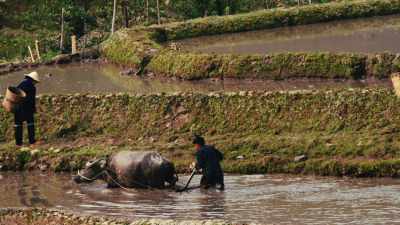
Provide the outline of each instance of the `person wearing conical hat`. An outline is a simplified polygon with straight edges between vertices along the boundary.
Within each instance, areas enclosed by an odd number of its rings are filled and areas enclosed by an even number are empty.
[[[34,115],[36,112],[36,89],[35,85],[40,82],[39,75],[36,71],[26,74],[24,80],[16,87],[23,90],[27,94],[24,100],[14,113],[15,129],[15,141],[17,146],[22,146],[23,142],[23,122],[26,121],[27,125],[29,141],[30,145],[34,145],[36,141],[35,138],[35,130]]]

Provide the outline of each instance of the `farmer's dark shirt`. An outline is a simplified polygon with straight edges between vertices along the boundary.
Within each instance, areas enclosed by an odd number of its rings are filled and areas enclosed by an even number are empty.
[[[33,80],[29,78],[25,78],[17,87],[21,89],[26,93],[26,97],[19,110],[18,109],[19,112],[25,114],[23,115],[28,115],[36,113],[36,88],[33,83]]]
[[[223,159],[223,156],[221,152],[216,149],[212,146],[204,145],[196,152],[197,169],[202,169],[203,176],[204,176],[208,184],[218,184],[216,183],[222,184],[223,182],[223,172],[220,165],[220,161],[224,160]]]

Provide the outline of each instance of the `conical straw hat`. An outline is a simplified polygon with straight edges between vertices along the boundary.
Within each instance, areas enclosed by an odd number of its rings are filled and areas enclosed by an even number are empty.
[[[36,71],[34,71],[28,74],[25,74],[26,77],[30,77],[31,78],[37,82],[40,82],[39,75]]]

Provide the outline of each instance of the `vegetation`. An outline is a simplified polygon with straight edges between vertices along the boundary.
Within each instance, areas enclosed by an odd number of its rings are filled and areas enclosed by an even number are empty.
[[[144,225],[172,225],[185,224],[200,225],[204,224],[215,225],[230,225],[231,223],[220,221],[176,221],[157,219],[139,219],[131,221],[124,219],[107,218],[96,216],[86,216],[64,212],[62,210],[36,209],[35,208],[19,209],[0,209],[0,223],[3,225],[46,225],[51,224],[74,225]]]
[[[5,141],[0,147],[0,165],[6,170],[34,169],[43,164],[56,171],[67,171],[79,169],[86,160],[124,149],[139,150],[156,149],[174,162],[180,172],[185,172],[193,158],[193,147],[189,141],[192,133],[204,134],[208,142],[215,145],[225,153],[224,171],[236,173],[268,173],[275,172],[346,176],[391,176],[396,177],[400,175],[400,141],[395,138],[399,135],[400,107],[398,98],[391,91],[379,90],[348,90],[325,92],[265,93],[193,94],[186,93],[171,95],[142,95],[132,96],[125,94],[101,96],[80,95],[66,96],[42,96],[39,100],[40,109],[37,117],[38,133],[46,144],[39,146],[37,151],[30,149],[14,150],[12,142],[12,116],[0,110],[1,124],[0,136]],[[308,156],[306,161],[295,161],[294,158],[300,155]],[[85,101],[86,107],[79,107]]]
[[[225,78],[250,78],[279,79],[305,77],[336,78],[358,79],[362,77],[371,76],[379,78],[386,78],[393,72],[397,72],[399,68],[399,59],[394,54],[382,53],[375,55],[353,54],[315,53],[287,53],[267,55],[236,55],[200,54],[184,52],[163,48],[158,44],[166,41],[197,36],[241,31],[311,23],[339,19],[355,18],[364,16],[383,15],[400,12],[400,1],[393,0],[373,1],[361,1],[324,4],[285,9],[269,10],[231,16],[219,17],[210,17],[192,20],[180,23],[173,23],[145,28],[133,28],[121,30],[113,37],[103,44],[102,52],[105,57],[114,62],[142,69],[148,63],[147,70],[170,77],[178,77],[184,79]]]
[[[27,45],[33,45],[35,40],[39,40],[45,59],[63,51],[69,52],[70,36],[74,34],[78,36],[81,45],[91,46],[99,43],[104,40],[111,28],[111,23],[113,7],[113,1],[99,0],[47,0],[25,1],[7,1],[0,1],[0,60],[22,60],[29,55]],[[177,0],[171,1],[149,0],[136,0],[132,1],[122,0],[118,2],[116,24],[117,28],[139,25],[149,25],[157,22],[159,14],[162,22],[174,21],[194,18],[207,15],[223,15],[251,11],[255,9],[288,6],[298,4],[304,4],[304,1],[290,0],[269,0],[265,1],[245,0],[234,1],[228,0],[210,0],[206,1],[192,0]],[[64,8],[64,34],[65,42],[62,50],[59,46],[62,12]],[[323,3],[331,0],[314,0],[313,3]],[[157,9],[157,2],[161,5]]]
[[[335,20],[387,15],[400,13],[400,1],[396,0],[370,0],[364,1],[345,2],[295,7],[287,9],[267,10],[229,16],[219,17],[210,17],[191,20],[180,23],[173,23],[165,25],[165,30],[168,40],[174,40],[192,37],[245,31],[280,27],[285,26],[301,25]]]
[[[149,54],[147,49],[154,50],[160,46],[156,43],[151,43],[150,37],[158,42],[204,35],[260,29],[328,21],[332,20],[391,14],[400,12],[400,2],[395,0],[356,1],[314,5],[284,9],[258,11],[252,13],[221,17],[210,17],[178,23],[169,23],[161,26],[148,28],[136,27],[121,33],[128,33],[106,43],[110,44],[103,53],[113,61],[119,63],[140,66],[154,55],[154,51]],[[64,1],[40,0],[33,2],[28,1],[22,4],[12,1],[0,2],[0,9],[3,13],[0,40],[0,57],[3,61],[17,58],[22,61],[28,54],[27,45],[33,46],[34,40],[39,40],[42,56],[46,60],[62,52],[59,46],[61,13],[64,8],[64,51],[69,51],[70,35],[74,34],[78,36],[80,46],[90,46],[97,45],[107,37],[111,22],[112,6],[111,1],[96,0],[86,1],[62,0]],[[168,21],[197,17],[203,14],[212,15],[222,15],[262,8],[296,5],[304,1],[263,1],[243,0],[239,1],[221,0],[202,1],[192,0],[194,4],[190,4],[186,1],[161,1],[161,11],[160,15]],[[154,1],[136,0],[138,1],[120,1],[117,16],[117,27],[129,26],[143,24],[150,24],[155,22]],[[135,32],[140,30],[138,39]],[[316,3],[327,1],[312,1]],[[125,43],[131,41],[135,43]]]
[[[136,28],[132,29],[125,29],[115,33],[115,34],[103,43],[102,44],[102,56],[115,63],[132,66],[138,68],[146,66],[147,62],[144,61],[149,61],[152,56],[157,53],[157,52],[161,47],[158,43],[152,40],[151,33],[145,28]]]
[[[149,65],[148,69],[158,74],[163,74],[167,76],[176,77],[189,80],[211,78],[240,78],[276,79],[297,78],[336,78],[357,79],[365,75],[363,65],[365,65],[366,56],[354,54],[312,53],[286,53],[267,55],[229,55],[207,54],[179,53],[172,51],[166,51],[154,57]],[[385,77],[389,71],[379,71],[386,73],[381,77]],[[389,62],[387,66],[392,64]]]

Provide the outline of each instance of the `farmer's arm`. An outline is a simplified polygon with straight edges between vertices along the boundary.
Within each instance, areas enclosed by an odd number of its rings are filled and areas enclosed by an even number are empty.
[[[205,167],[205,158],[203,153],[201,152],[203,151],[198,151],[196,154],[196,168],[197,170],[204,169]]]

